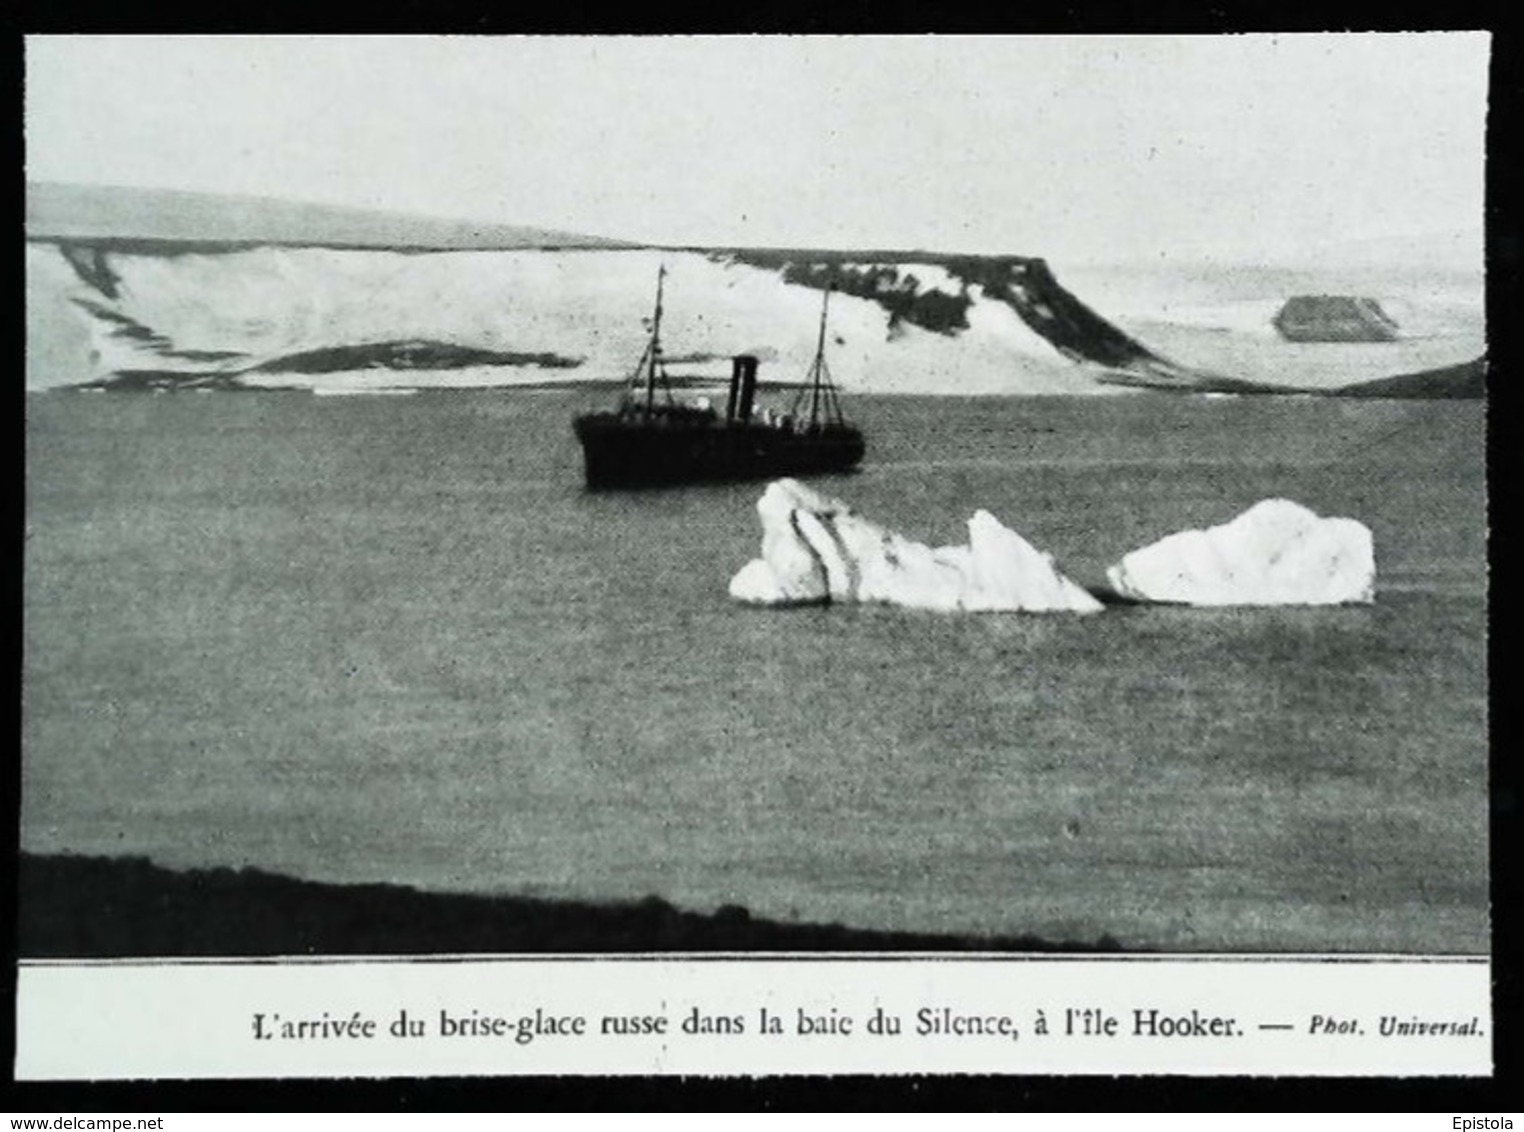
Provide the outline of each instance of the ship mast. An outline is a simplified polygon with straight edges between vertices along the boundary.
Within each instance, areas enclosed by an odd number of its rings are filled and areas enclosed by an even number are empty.
[[[646,411],[649,416],[653,408],[657,369],[660,352],[659,332],[662,313],[663,284],[665,273],[664,264],[659,267],[658,278],[658,288],[654,313],[651,339],[648,349],[648,361],[646,387]]]
[[[811,391],[810,431],[816,431],[819,426],[820,403],[826,368],[824,352],[829,297],[834,287],[828,286],[824,291],[817,343],[817,351],[810,371]]]

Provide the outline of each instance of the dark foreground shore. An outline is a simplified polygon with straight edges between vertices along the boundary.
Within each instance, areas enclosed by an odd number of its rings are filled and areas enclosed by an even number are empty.
[[[306,881],[252,869],[167,870],[142,859],[22,854],[18,870],[18,953],[23,958],[215,957],[326,954],[610,953],[677,951],[959,951],[1088,952],[1122,950],[1109,936],[1090,942],[1055,942],[1031,936],[986,937],[859,930],[836,924],[784,923],[752,918],[743,907],[726,906],[709,915],[679,909],[654,896],[626,904],[600,905],[519,897],[432,893],[390,884],[338,885]]]

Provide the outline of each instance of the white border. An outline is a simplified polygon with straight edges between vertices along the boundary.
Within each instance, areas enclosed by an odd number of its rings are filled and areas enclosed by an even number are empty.
[[[17,973],[17,1080],[613,1075],[915,1074],[1482,1077],[1492,1074],[1491,961],[1485,957],[1253,955],[1056,955],[958,953],[295,957],[230,960],[23,960]],[[604,1015],[666,1017],[666,1033],[617,1036],[599,1033]],[[1381,1034],[1382,1020],[1475,1023],[1475,1034]],[[516,1025],[540,1017],[586,1019],[581,1035],[546,1032],[517,1041]],[[707,1018],[741,1018],[743,1033],[689,1035],[680,1026],[696,1007]],[[1189,1036],[1139,1033],[1136,1011],[1192,1021]],[[950,1034],[947,1018],[1009,1019],[1010,1034]],[[345,1036],[282,1037],[281,1022],[324,1022],[347,1023]],[[499,1032],[441,1035],[441,1011],[452,1019],[503,1019]],[[851,1018],[848,1033],[799,1033],[799,1013],[810,1019]],[[868,1034],[865,1023],[878,1009],[901,1020],[899,1035]],[[1116,1019],[1114,1034],[1085,1033],[1085,1011]],[[424,1035],[398,1038],[388,1032],[403,1009]],[[780,1035],[757,1032],[763,1009],[782,1024]],[[1040,1010],[1049,1033],[1035,1032]],[[1069,1009],[1075,1033],[1063,1033]]]

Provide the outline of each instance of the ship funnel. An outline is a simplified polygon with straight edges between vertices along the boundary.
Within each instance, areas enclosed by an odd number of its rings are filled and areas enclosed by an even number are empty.
[[[736,415],[742,370],[742,357],[734,357],[732,373],[729,385],[729,392],[726,411],[726,422],[732,422],[736,419]]]
[[[740,355],[734,357],[729,399],[727,410],[727,421],[750,421],[754,401],[758,360],[755,356]]]

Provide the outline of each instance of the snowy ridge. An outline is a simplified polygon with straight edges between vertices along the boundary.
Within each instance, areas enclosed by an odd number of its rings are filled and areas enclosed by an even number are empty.
[[[1187,392],[1336,392],[1399,374],[1425,376],[1476,363],[1486,348],[1481,290],[1472,278],[1420,272],[1358,278],[1274,269],[1065,269],[1062,282],[1043,260],[1009,256],[948,256],[931,253],[550,248],[413,251],[274,246],[206,251],[195,245],[130,251],[113,242],[58,239],[27,244],[28,389],[101,383],[118,388],[451,388],[577,382],[616,383],[629,377],[646,343],[658,267],[668,269],[663,340],[673,377],[724,382],[733,354],[755,354],[768,385],[801,381],[814,354],[822,290],[832,287],[827,356],[833,378],[846,392],[984,395],[1098,393],[1133,385]],[[1399,342],[1309,345],[1282,341],[1269,320],[1287,293],[1334,293],[1357,282],[1359,292],[1380,296],[1401,327]],[[1379,389],[1369,395],[1436,395]],[[1474,395],[1475,381],[1447,395]]]
[[[137,374],[175,385],[212,375],[248,386],[449,386],[619,380],[628,375],[644,347],[658,266],[667,267],[663,339],[676,374],[724,378],[730,355],[751,352],[763,359],[765,381],[800,381],[814,356],[821,292],[789,283],[777,271],[694,251],[528,250],[418,253],[270,247],[220,253],[134,254],[75,244],[28,245],[29,307],[44,339],[28,380],[31,388]],[[944,333],[897,320],[873,299],[840,293],[832,297],[827,347],[832,376],[846,390],[871,392],[1078,393],[1103,389],[1072,356],[1056,348],[1007,304],[966,285],[936,263],[898,263],[897,269],[918,279],[923,293],[968,294],[967,327]],[[58,345],[72,334],[86,343]],[[325,358],[315,373],[311,357]]]

